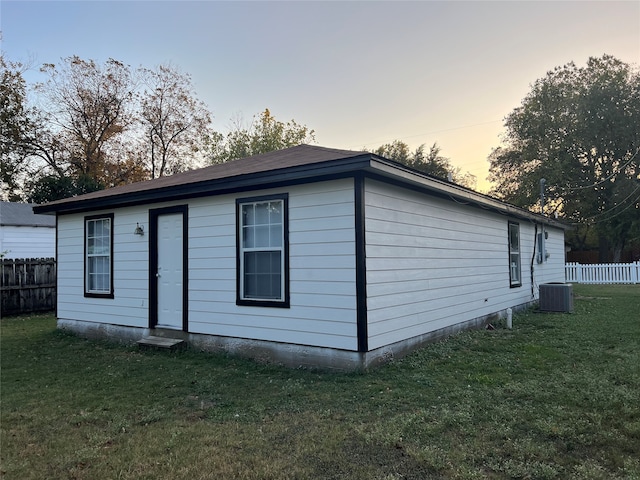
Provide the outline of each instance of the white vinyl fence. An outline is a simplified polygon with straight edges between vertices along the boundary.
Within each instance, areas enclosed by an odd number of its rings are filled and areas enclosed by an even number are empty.
[[[569,263],[565,263],[565,278],[567,283],[600,284],[635,284],[640,283],[640,262],[620,264],[591,264]]]

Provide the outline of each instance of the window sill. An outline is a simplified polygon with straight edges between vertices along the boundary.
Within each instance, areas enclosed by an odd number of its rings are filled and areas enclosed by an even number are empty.
[[[274,308],[290,308],[290,302],[288,301],[258,300],[240,299],[236,299],[236,305],[241,306],[265,307]]]
[[[85,292],[84,295],[85,298],[100,298],[113,299],[115,294],[111,293],[101,293]]]

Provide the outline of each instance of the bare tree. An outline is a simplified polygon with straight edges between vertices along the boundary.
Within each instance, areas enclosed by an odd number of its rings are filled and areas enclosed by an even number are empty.
[[[142,94],[140,118],[143,126],[145,151],[150,165],[151,177],[155,178],[193,168],[196,159],[202,150],[204,139],[208,137],[211,116],[204,103],[196,98],[190,76],[180,72],[172,65],[161,65],[154,70],[142,68],[141,71],[146,89]]]
[[[131,177],[127,165],[128,156],[121,152],[121,138],[133,121],[133,112],[135,92],[135,84],[129,66],[111,58],[101,65],[92,60],[85,60],[74,56],[64,59],[60,68],[53,64],[45,64],[41,70],[49,75],[49,79],[37,88],[46,102],[44,106],[44,120],[48,126],[48,143],[41,146],[48,156],[47,161],[55,171],[66,170],[66,174],[91,178],[105,186],[121,184]],[[65,146],[65,150],[55,157],[55,147]]]

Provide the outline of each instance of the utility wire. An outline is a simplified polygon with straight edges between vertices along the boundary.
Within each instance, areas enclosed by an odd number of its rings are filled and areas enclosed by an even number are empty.
[[[568,192],[587,189],[593,188],[602,184],[607,181],[616,176],[625,168],[631,163],[640,151],[640,147],[638,147],[629,160],[623,165],[619,167],[618,171],[613,173],[607,177],[593,184],[585,186],[571,187],[563,188],[564,191]]]
[[[590,217],[583,219],[587,221],[593,220],[606,214],[613,211],[621,206],[630,198],[634,195],[640,190],[640,186],[637,186],[631,194],[611,208],[603,212],[600,212]],[[637,197],[622,210],[612,215],[605,219],[592,222],[594,223],[600,223],[616,217],[618,216],[636,204],[640,199],[640,195]]]
[[[594,224],[598,224],[607,221],[620,215],[626,211],[630,208],[634,206],[635,203],[639,200],[640,200],[640,195],[638,198],[628,205],[622,210],[604,219],[592,222]]]

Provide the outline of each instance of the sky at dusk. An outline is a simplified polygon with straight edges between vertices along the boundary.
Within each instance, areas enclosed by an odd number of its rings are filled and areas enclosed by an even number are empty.
[[[111,57],[133,66],[153,67],[168,62],[191,75],[197,94],[214,114],[213,128],[224,133],[236,117],[247,121],[267,107],[279,121],[294,120],[315,130],[318,145],[349,149],[372,149],[397,139],[415,147],[436,142],[454,165],[477,176],[479,190],[487,191],[488,154],[499,145],[504,119],[530,91],[531,84],[555,67],[572,61],[583,66],[589,57],[610,54],[627,63],[640,64],[640,2],[520,1],[309,2],[121,1],[0,1],[2,50],[9,60],[51,64],[73,55],[102,62]],[[41,79],[36,68],[24,75],[30,83]]]

